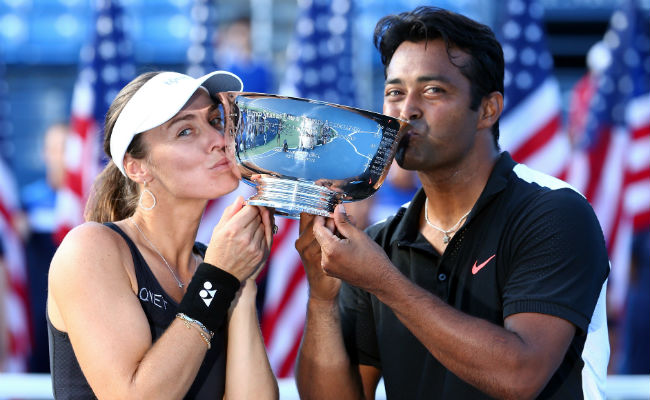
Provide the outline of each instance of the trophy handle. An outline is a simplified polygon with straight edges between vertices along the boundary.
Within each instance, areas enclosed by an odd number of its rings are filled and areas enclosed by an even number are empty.
[[[328,217],[330,216],[337,204],[341,202],[341,194],[326,187],[307,182],[295,180],[281,179],[266,175],[262,175],[252,183],[245,179],[245,182],[257,187],[257,193],[249,198],[246,202],[248,204],[275,208],[275,213],[292,219],[299,219],[302,212]]]

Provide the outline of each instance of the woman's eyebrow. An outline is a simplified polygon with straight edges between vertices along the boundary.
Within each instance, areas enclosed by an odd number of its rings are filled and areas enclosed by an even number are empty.
[[[167,127],[169,127],[173,125],[178,122],[195,119],[196,117],[196,113],[187,113],[179,117],[178,115],[172,118],[171,120],[167,122]],[[217,108],[218,108],[216,104],[212,104],[209,108],[207,112],[209,114],[213,113]]]

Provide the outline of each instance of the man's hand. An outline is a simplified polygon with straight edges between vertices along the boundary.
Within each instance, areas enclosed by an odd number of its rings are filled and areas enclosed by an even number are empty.
[[[381,247],[368,237],[365,233],[354,226],[348,217],[342,205],[338,205],[334,213],[333,219],[336,229],[336,234],[325,222],[324,218],[316,218],[313,223],[313,233],[321,254],[320,263],[323,272],[329,276],[338,278],[367,291],[372,292],[381,285],[385,276],[394,268]]]
[[[326,230],[333,234],[334,228],[334,220],[328,218],[326,221],[324,217],[302,213],[300,218],[299,237],[295,242],[295,246],[300,255],[308,279],[310,290],[310,298],[318,300],[332,301],[337,297],[341,284],[340,280],[326,275],[321,266],[321,248],[314,236],[313,226],[316,221]]]

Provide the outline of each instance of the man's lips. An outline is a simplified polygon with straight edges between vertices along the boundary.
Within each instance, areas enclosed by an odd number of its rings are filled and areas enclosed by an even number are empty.
[[[426,127],[424,123],[423,123],[421,119],[417,120],[413,120],[409,121],[408,120],[409,128],[407,132],[407,135],[412,136],[422,136],[423,132],[426,132]]]
[[[403,166],[405,159],[407,149],[411,140],[416,137],[423,136],[421,132],[425,131],[423,124],[422,124],[417,121],[409,121],[409,127],[407,131],[399,142],[396,150],[395,159],[397,161],[398,165]]]
[[[398,165],[403,166],[406,150],[408,146],[411,135],[408,131],[402,138],[398,144],[397,147],[395,155],[395,159],[398,164]]]

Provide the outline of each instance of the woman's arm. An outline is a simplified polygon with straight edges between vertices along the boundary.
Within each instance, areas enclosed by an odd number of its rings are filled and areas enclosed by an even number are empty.
[[[126,245],[120,237],[105,227],[95,223],[87,223],[70,232],[53,258],[49,276],[48,314],[55,327],[68,333],[77,359],[86,378],[98,398],[135,398],[178,399],[184,396],[194,379],[208,347],[197,330],[188,328],[177,318],[153,346],[149,325],[131,285],[125,264],[131,262],[131,255]]]
[[[226,378],[225,399],[278,399],[279,395],[277,382],[269,364],[259,325],[255,301],[257,289],[254,279],[249,279],[244,283],[240,293],[233,303],[232,313],[229,319],[228,332]]]

